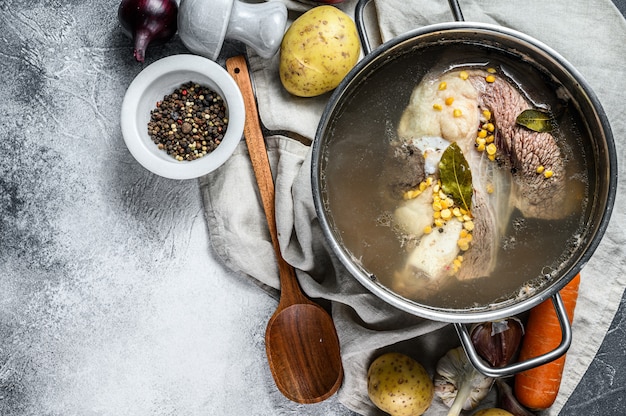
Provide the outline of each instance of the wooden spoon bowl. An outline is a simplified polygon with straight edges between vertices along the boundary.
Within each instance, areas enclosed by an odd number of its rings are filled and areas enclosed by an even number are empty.
[[[290,305],[283,309],[279,308],[269,321],[266,333],[266,350],[270,367],[278,388],[288,399],[301,403],[314,403],[322,401],[334,394],[341,384],[343,374],[338,341],[332,319],[321,306],[311,303],[299,303]]]

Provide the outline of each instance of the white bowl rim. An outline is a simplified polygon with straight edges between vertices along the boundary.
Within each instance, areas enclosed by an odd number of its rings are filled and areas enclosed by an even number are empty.
[[[245,108],[241,92],[235,81],[225,69],[215,62],[200,56],[189,54],[179,54],[166,57],[154,62],[141,71],[130,84],[124,97],[121,109],[121,128],[125,143],[132,155],[143,167],[156,174],[171,179],[193,179],[209,173],[221,166],[232,154],[242,138],[245,118]],[[217,91],[225,101],[228,111],[228,125],[221,142],[216,149],[201,158],[191,161],[178,161],[159,149],[166,157],[160,157],[154,150],[156,146],[147,134],[147,126],[140,125],[135,117],[143,94],[148,87],[156,80],[163,76],[178,71],[198,74],[202,77],[212,80],[222,91]],[[194,80],[181,78],[181,85],[185,82]],[[139,129],[146,129],[142,133]]]

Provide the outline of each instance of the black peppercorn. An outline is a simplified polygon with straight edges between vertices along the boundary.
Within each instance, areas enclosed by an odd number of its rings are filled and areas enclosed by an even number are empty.
[[[156,103],[155,107],[151,112],[151,117],[147,127],[149,135],[158,148],[166,152],[178,161],[189,161],[197,159],[213,151],[220,144],[228,124],[224,100],[219,94],[209,88],[190,81],[181,85],[171,94],[164,96],[163,100]]]

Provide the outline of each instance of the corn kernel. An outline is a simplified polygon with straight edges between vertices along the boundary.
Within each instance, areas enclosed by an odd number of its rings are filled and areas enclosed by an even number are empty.
[[[461,117],[462,115],[462,111],[459,109],[454,109],[453,112],[453,116],[456,117]]]
[[[439,90],[445,90],[447,87],[447,83],[444,81],[440,82],[440,83],[438,87]]]
[[[458,272],[462,265],[462,256],[458,256],[453,262],[453,265],[454,273],[456,273]]]
[[[464,80],[467,80],[469,77],[469,73],[465,71],[461,71],[459,74],[460,78]]]
[[[443,210],[442,209],[441,203],[438,199],[437,201],[433,202],[432,207],[435,212]]]
[[[438,103],[434,103],[436,104],[433,104],[433,109],[438,110],[436,111],[441,111],[443,107],[442,106],[442,105]]]
[[[425,226],[423,230],[424,234],[430,234],[432,231],[432,227],[430,226]]]
[[[486,109],[482,111],[482,113],[484,117],[486,120],[490,120],[491,118],[491,111],[490,111]]]
[[[421,182],[419,185],[419,190],[423,192],[428,186],[425,182]]]
[[[405,200],[408,200],[413,199],[420,195],[422,193],[418,190],[410,190],[406,192],[405,192],[403,196]]]
[[[495,68],[491,67],[487,69],[487,72],[493,74],[495,74],[497,72]]]
[[[545,178],[549,178],[553,176],[553,174],[554,174],[552,170],[547,170],[544,172],[544,176]]]
[[[452,97],[447,97],[445,100],[445,104],[449,106],[454,102],[454,98]]]
[[[475,142],[478,146],[479,145],[485,146],[486,144],[486,139],[484,138],[480,138],[480,137],[475,140]]]
[[[457,258],[460,262],[463,262],[464,258],[462,255],[458,255]]]
[[[437,227],[442,227],[444,225],[444,221],[441,219],[435,219],[434,221],[434,225]]]
[[[440,185],[438,182],[433,188],[433,194],[438,194],[440,190]]]
[[[464,214],[463,217],[463,219],[465,222],[472,221],[472,219],[468,214]]]
[[[473,236],[470,232],[470,234],[468,234],[466,238],[468,241],[469,242],[471,243],[473,240]]]
[[[444,200],[440,200],[440,204],[443,212],[444,209],[445,210],[446,210],[450,207],[445,199]],[[443,213],[442,213],[442,217],[443,215]]]
[[[426,180],[426,182],[427,186],[428,186],[432,185],[433,181],[433,178],[429,176]]]
[[[452,207],[454,206],[454,202],[452,198],[448,197],[445,200],[448,206],[448,207]]]
[[[476,150],[480,152],[484,152],[486,148],[485,144],[479,144],[476,146]]]
[[[490,143],[490,144],[486,146],[486,150],[489,155],[495,155],[497,149],[494,143]]]
[[[495,154],[488,154],[488,159],[491,161],[495,161]]]
[[[443,220],[447,220],[451,218],[452,217],[452,213],[450,209],[446,208],[441,211],[441,217]]]
[[[460,208],[460,210],[461,214],[465,216],[466,215],[468,215],[468,211],[463,208]]]
[[[478,136],[480,138],[485,138],[487,135],[487,131],[485,129],[481,129],[480,131],[479,129]]]
[[[441,212],[439,211],[435,211],[433,214],[433,218],[436,219],[442,218],[441,217]]]
[[[438,195],[440,199],[444,200],[448,197],[447,196],[443,190],[439,190]]]
[[[473,221],[469,220],[470,221],[465,221],[463,224],[464,229],[471,232],[474,228],[474,224]]]
[[[488,132],[493,132],[495,129],[495,127],[493,123],[486,123],[484,127]]]
[[[459,235],[460,238],[464,238],[468,236],[469,232],[465,229],[462,229]]]
[[[494,135],[490,135],[486,137],[486,143],[489,144],[494,142],[495,141],[495,137]]]
[[[461,211],[458,207],[454,207],[452,212],[455,217],[460,217],[462,216]]]
[[[487,77],[486,75],[486,79],[485,77],[486,82],[491,83],[495,82],[495,78],[496,79],[494,75],[488,75]]]
[[[469,241],[466,239],[459,239],[457,243],[458,247],[463,251],[467,251],[469,248]]]
[[[541,165],[539,165],[536,169],[536,173],[540,174],[544,173],[545,169],[545,167]]]

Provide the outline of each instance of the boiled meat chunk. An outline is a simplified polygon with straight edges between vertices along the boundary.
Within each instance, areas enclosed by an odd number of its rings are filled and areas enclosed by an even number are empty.
[[[455,71],[427,77],[416,87],[398,125],[398,140],[394,146],[409,148],[423,157],[410,159],[420,163],[421,180],[430,176],[432,181],[438,179],[438,163],[444,149],[455,141],[462,151],[472,173],[471,242],[469,248],[459,240],[469,234],[461,218],[448,219],[444,224],[435,218],[444,214],[434,209],[432,191],[420,193],[400,203],[394,215],[395,225],[407,236],[414,239],[405,268],[396,274],[401,286],[411,286],[411,278],[431,282],[453,273],[459,279],[470,279],[489,275],[494,269],[500,240],[506,230],[512,212],[516,207],[524,216],[546,219],[562,217],[565,212],[559,208],[565,194],[563,158],[556,139],[550,134],[534,132],[516,124],[518,114],[533,106],[504,77],[498,76],[488,80],[489,72],[481,70]],[[493,138],[498,154],[477,151],[477,134],[487,122],[494,124]],[[552,177],[536,173],[539,166],[550,170]],[[454,261],[458,266],[459,258],[463,261],[461,267],[452,267]],[[423,232],[432,225],[437,230]]]

